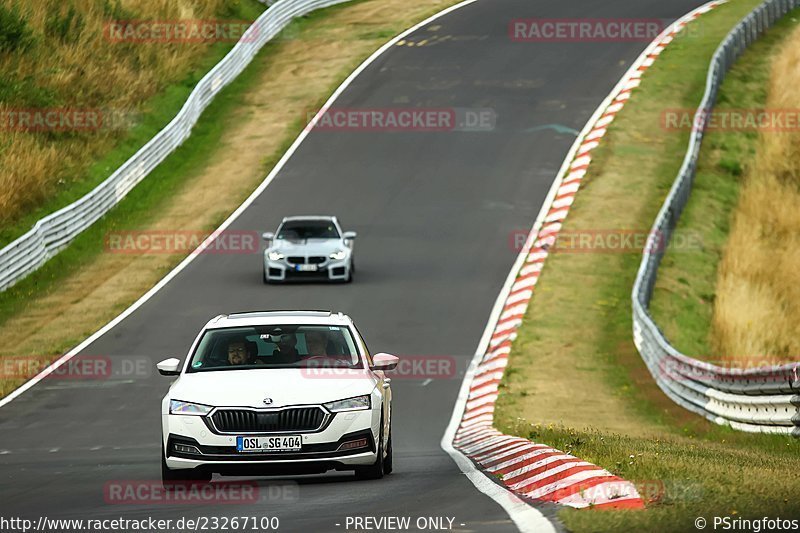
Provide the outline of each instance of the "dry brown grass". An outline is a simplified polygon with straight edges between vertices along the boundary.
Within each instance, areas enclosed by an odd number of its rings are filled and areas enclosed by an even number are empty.
[[[712,326],[712,341],[714,350],[731,360],[792,361],[800,360],[800,338],[796,333],[800,318],[800,285],[798,281],[798,269],[800,265],[800,131],[765,131],[761,132],[755,160],[748,170],[734,217],[734,222],[719,270]],[[796,30],[773,61],[766,109],[773,110],[800,110],[800,68],[800,30]]]
[[[2,2],[0,8],[15,11],[25,22],[24,44],[0,51],[0,113],[25,109],[104,109],[122,113],[138,111],[146,101],[167,86],[184,80],[212,43],[110,43],[104,35],[104,27],[109,21],[148,19],[160,20],[221,18],[230,8],[232,0],[206,0],[199,2],[184,0],[70,0],[28,0],[21,2]],[[0,227],[8,225],[58,192],[84,179],[88,165],[111,148],[124,134],[124,130],[107,128],[78,132],[10,131],[0,125]]]

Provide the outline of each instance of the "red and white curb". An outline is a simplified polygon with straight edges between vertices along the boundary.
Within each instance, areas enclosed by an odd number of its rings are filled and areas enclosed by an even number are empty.
[[[633,483],[622,479],[600,467],[548,446],[531,442],[523,438],[505,435],[493,428],[494,409],[499,387],[515,337],[531,300],[550,247],[555,241],[592,160],[591,153],[598,147],[608,128],[640,82],[640,78],[665,48],[688,23],[727,1],[717,0],[704,5],[681,18],[663,32],[639,57],[586,126],[567,158],[520,255],[504,291],[505,297],[498,313],[493,312],[491,334],[483,346],[482,355],[468,372],[466,395],[462,398],[464,407],[452,440],[453,447],[470,459],[488,475],[493,477],[522,500],[553,503],[578,508],[643,508],[644,504]]]

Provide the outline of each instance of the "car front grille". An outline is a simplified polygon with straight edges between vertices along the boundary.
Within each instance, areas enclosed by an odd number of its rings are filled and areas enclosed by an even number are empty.
[[[293,408],[274,411],[266,411],[235,409],[217,410],[211,418],[214,426],[219,432],[228,433],[257,433],[303,431],[316,431],[325,423],[326,413],[320,407],[305,407],[303,408]]]
[[[298,256],[288,256],[287,261],[292,264],[323,264],[326,260],[326,256],[312,256],[308,257]]]

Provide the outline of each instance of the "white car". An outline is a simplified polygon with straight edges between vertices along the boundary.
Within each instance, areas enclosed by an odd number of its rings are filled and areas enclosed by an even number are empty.
[[[263,283],[273,283],[291,280],[314,280],[352,282],[354,270],[353,250],[356,233],[351,231],[344,232],[335,216],[293,216],[284,218],[275,233],[268,232],[261,235],[268,242],[263,259]]]
[[[360,478],[374,479],[392,471],[391,395],[390,380],[383,372],[396,368],[398,357],[382,353],[371,355],[352,320],[346,315],[324,311],[265,311],[221,315],[208,322],[196,338],[184,362],[172,357],[157,364],[160,374],[178,376],[162,401],[162,477],[166,487],[178,482],[209,482],[213,472],[225,475],[255,475],[320,473],[330,470],[351,470]]]

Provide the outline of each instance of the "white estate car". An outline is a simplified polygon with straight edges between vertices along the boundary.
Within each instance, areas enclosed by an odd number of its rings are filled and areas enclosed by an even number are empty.
[[[209,482],[213,472],[225,475],[254,475],[320,473],[330,470],[352,470],[360,478],[374,479],[392,471],[391,398],[390,380],[383,373],[396,367],[399,358],[388,354],[371,355],[352,320],[346,315],[324,311],[265,311],[221,315],[208,322],[197,337],[185,361],[173,358],[157,364],[160,374],[180,376],[172,384],[162,403],[162,478],[166,486],[183,481]]]
[[[336,217],[332,216],[293,216],[284,218],[275,233],[269,232],[261,234],[267,245],[263,259],[263,283],[273,283],[294,280],[314,280],[348,282],[352,281],[355,270],[353,256],[355,232],[343,231]]]

